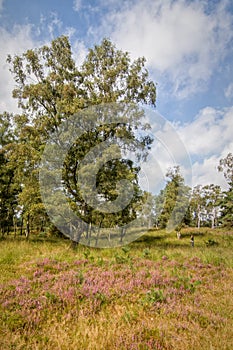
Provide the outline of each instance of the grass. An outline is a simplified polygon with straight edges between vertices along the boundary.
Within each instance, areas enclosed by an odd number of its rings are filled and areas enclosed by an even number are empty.
[[[0,242],[0,335],[0,346],[1,350],[16,349],[106,350],[123,349],[127,350],[172,349],[182,350],[193,349],[213,349],[230,350],[233,346],[233,298],[232,293],[233,271],[233,231],[203,229],[198,230],[194,229],[183,229],[181,240],[177,239],[175,233],[167,233],[163,231],[152,230],[127,246],[110,249],[98,249],[82,246],[72,249],[68,240],[31,236],[29,242],[19,237],[15,239],[10,236]],[[191,248],[189,240],[191,233],[195,238],[195,247]],[[213,246],[205,243],[209,241],[214,242]]]

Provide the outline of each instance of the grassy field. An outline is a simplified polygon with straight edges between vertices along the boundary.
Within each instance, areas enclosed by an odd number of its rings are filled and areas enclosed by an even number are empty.
[[[232,350],[233,344],[233,231],[184,229],[180,241],[173,232],[168,234],[162,231],[151,231],[136,241],[124,247],[109,249],[95,249],[79,245],[75,250],[71,248],[69,240],[31,236],[28,242],[20,238],[14,239],[8,236],[0,241],[0,350],[16,349],[107,350],[167,349],[187,350],[191,349]],[[195,248],[190,247],[190,236],[192,232],[195,238]]]

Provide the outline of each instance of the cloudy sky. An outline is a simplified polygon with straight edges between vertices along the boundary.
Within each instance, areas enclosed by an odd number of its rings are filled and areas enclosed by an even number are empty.
[[[156,139],[165,147],[160,153],[156,142],[152,152],[153,167],[149,167],[152,172],[145,168],[151,187],[157,173],[164,173],[166,167],[170,165],[169,156],[176,163],[180,158],[180,152],[186,153],[183,158],[186,163],[182,164],[184,173],[192,173],[192,185],[213,183],[227,186],[223,176],[216,171],[219,160],[233,150],[233,2],[228,0],[100,0],[0,0],[0,114],[4,111],[17,112],[17,103],[10,97],[14,84],[6,60],[7,54],[19,54],[27,49],[40,46],[63,34],[69,35],[75,58],[80,65],[87,52],[88,48],[101,41],[103,37],[108,37],[121,49],[130,52],[132,59],[145,55],[151,79],[157,83],[157,110],[158,116],[151,120]],[[156,128],[158,121],[163,127],[159,138]],[[187,157],[190,157],[191,167],[187,167]],[[166,121],[172,123],[168,128]]]

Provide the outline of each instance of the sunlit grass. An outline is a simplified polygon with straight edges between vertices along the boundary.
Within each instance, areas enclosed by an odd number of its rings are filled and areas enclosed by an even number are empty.
[[[10,235],[0,242],[0,331],[3,335],[0,339],[0,349],[81,349],[112,349],[182,349],[231,349],[233,336],[233,300],[232,293],[233,271],[233,232],[202,228],[202,230],[183,228],[181,240],[177,240],[175,232],[167,233],[163,231],[152,230],[127,246],[110,249],[91,248],[80,245],[73,249],[69,240],[31,236],[29,241],[19,237],[15,240]],[[195,236],[195,248],[190,247],[190,234]],[[214,245],[205,244],[208,240],[215,241]]]

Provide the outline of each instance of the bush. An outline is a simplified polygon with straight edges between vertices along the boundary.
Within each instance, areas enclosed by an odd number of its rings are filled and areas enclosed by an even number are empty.
[[[217,245],[219,244],[215,241],[211,239],[207,239],[209,240],[205,241],[205,243],[207,247]]]

